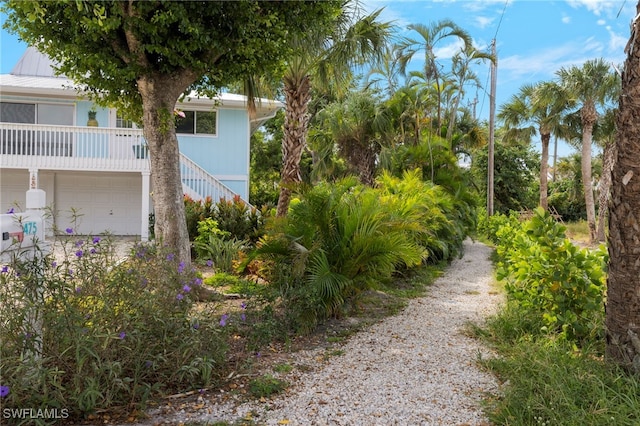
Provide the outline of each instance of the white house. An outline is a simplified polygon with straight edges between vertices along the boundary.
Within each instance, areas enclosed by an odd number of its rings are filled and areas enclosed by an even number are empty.
[[[77,234],[92,234],[107,231],[117,235],[138,235],[145,241],[148,237],[148,218],[152,211],[149,161],[142,132],[135,124],[121,118],[116,110],[98,107],[82,96],[67,78],[55,76],[50,59],[29,47],[10,74],[0,75],[0,209],[2,213],[16,206],[24,206],[26,189],[44,189],[47,198],[46,203],[54,213],[52,226],[62,230],[72,226]],[[283,107],[283,103],[264,99],[258,102],[255,118],[249,118],[245,96],[224,93],[217,99],[192,97],[175,106],[186,115],[177,121],[177,131],[181,154],[180,161],[184,193],[197,200],[210,196],[214,200],[236,196],[248,201],[249,185],[249,150],[251,133]]]

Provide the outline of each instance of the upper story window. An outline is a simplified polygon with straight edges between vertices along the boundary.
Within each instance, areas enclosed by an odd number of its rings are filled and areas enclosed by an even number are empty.
[[[133,129],[137,127],[133,121],[132,120],[128,120],[124,118],[119,114],[117,114],[116,119],[116,127],[119,128],[129,128]]]
[[[74,119],[74,105],[54,104],[16,103],[8,102],[0,102],[0,122],[13,123],[38,124],[61,125],[72,126]]]
[[[197,134],[216,135],[217,129],[217,113],[214,111],[183,111],[185,117],[176,117],[176,133],[183,134]]]

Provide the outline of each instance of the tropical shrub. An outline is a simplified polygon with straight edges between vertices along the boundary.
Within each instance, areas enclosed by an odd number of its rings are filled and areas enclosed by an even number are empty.
[[[3,266],[0,273],[0,385],[9,392],[2,400],[2,408],[66,408],[71,419],[80,419],[99,410],[118,406],[121,410],[137,410],[144,407],[149,398],[162,394],[202,388],[215,384],[225,371],[226,338],[223,329],[203,313],[194,313],[192,309],[192,294],[202,282],[198,274],[179,263],[171,253],[163,253],[152,245],[137,245],[128,260],[122,262],[116,257],[109,239],[103,236],[81,237],[71,235],[64,248],[65,258],[54,259],[51,255],[38,252],[34,260],[15,260]]]
[[[544,324],[543,331],[556,333],[569,340],[579,342],[597,337],[601,331],[601,318],[604,312],[603,303],[607,257],[606,250],[602,247],[596,250],[580,249],[571,243],[565,236],[565,227],[560,225],[544,210],[537,208],[532,219],[518,226],[509,221],[496,232],[498,241],[497,252],[499,260],[497,271],[498,278],[505,280],[505,288],[510,299],[514,300],[526,311],[533,312],[541,317]]]
[[[450,196],[431,183],[423,182],[416,173],[407,173],[404,180],[385,175],[380,181],[380,189],[361,186],[353,176],[332,184],[322,183],[310,188],[305,188],[300,194],[300,202],[291,206],[287,217],[274,220],[255,251],[250,255],[247,262],[257,258],[263,261],[263,275],[278,291],[292,326],[300,331],[310,330],[319,321],[333,315],[341,315],[344,307],[354,300],[365,290],[390,282],[393,275],[400,268],[409,268],[420,264],[430,256],[448,259],[465,237],[462,226],[446,216],[454,209]]]

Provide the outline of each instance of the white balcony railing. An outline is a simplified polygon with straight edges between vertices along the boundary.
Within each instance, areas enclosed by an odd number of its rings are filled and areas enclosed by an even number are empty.
[[[0,166],[7,168],[30,168],[90,171],[149,171],[149,163],[142,133],[140,129],[131,129],[63,126],[5,123],[0,125]]]
[[[0,123],[0,168],[73,170],[78,171],[100,171],[141,172],[150,171],[147,147],[140,129],[107,128],[99,127],[82,127],[5,123]],[[232,199],[236,194],[230,189],[190,159],[181,154],[180,164],[183,186],[186,194],[197,200],[211,197],[214,202],[221,198]]]

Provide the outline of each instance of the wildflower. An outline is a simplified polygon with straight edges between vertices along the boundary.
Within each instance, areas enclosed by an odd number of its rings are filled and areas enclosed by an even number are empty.
[[[246,321],[246,314],[242,313],[240,317],[241,317],[241,319],[243,322]]]
[[[242,310],[246,309],[247,306],[245,302],[242,302],[240,306]]]
[[[80,293],[82,291],[81,287],[76,287],[75,291],[76,293]]]
[[[152,366],[152,362],[149,360],[145,361],[145,364],[144,364],[146,368],[150,368]]]
[[[79,258],[81,258],[83,255],[83,251],[81,250],[77,250],[79,251],[76,251],[75,255]]]
[[[198,286],[202,285],[202,279],[197,277],[197,278],[194,279],[193,282],[194,285]]]
[[[0,397],[4,398],[5,397],[9,395],[10,391],[10,390],[9,386],[2,385],[1,387],[0,385]]]
[[[209,260],[207,260],[206,264],[208,267],[212,267],[213,266],[213,262],[210,258]]]
[[[220,326],[224,327],[225,326],[227,325],[227,321],[229,316],[227,315],[229,314],[223,314],[220,321]]]
[[[53,261],[51,265],[54,269],[55,268],[57,267],[57,262],[55,261]]]
[[[7,273],[8,271],[8,266],[6,265],[4,265],[0,271],[2,273]]]
[[[97,244],[101,241],[100,237],[96,236],[92,238],[94,239],[92,240],[93,244]]]
[[[71,234],[73,233],[73,229],[71,228],[66,228],[66,232],[67,234]]]
[[[119,338],[122,340],[123,339],[125,339],[126,335],[127,334],[123,331],[122,330],[119,334]]]
[[[68,269],[68,275],[72,276],[74,272],[72,269]]]
[[[92,254],[96,254],[97,252],[98,251],[94,248],[91,248],[90,253]]]
[[[178,266],[178,272],[179,274],[183,273],[185,266],[184,262],[180,262]]]
[[[185,284],[183,287],[183,291],[186,293],[190,292],[191,291],[191,287],[189,285]]]
[[[261,357],[261,352],[257,352],[256,355],[256,357],[259,357],[257,358]]]
[[[182,293],[179,293],[176,297],[176,299],[180,301],[183,300],[184,296]]]
[[[11,208],[7,211],[7,214],[14,214],[14,208],[13,207]]]
[[[84,243],[84,241],[82,240],[78,240],[75,244],[76,247],[79,247],[83,245]]]
[[[200,326],[199,323],[198,324],[197,322],[193,324],[193,328],[196,330],[198,330]]]
[[[167,261],[173,261],[173,260],[175,256],[175,255],[171,253],[167,255],[166,258]]]

